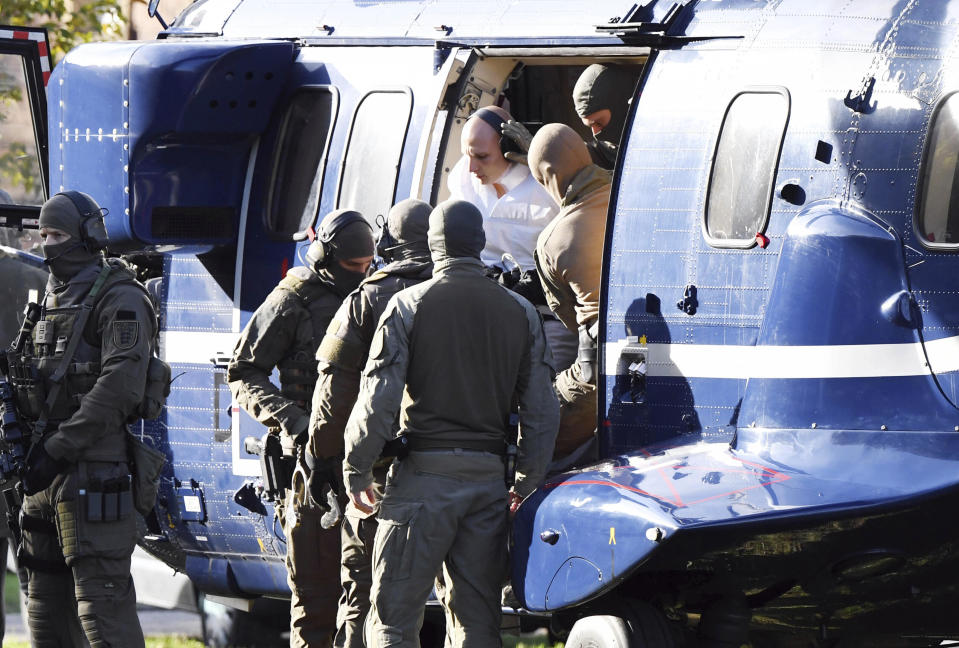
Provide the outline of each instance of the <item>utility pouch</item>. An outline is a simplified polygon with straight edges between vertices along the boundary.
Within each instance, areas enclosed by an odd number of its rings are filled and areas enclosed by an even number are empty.
[[[100,522],[104,520],[103,509],[103,486],[99,480],[95,479],[90,479],[86,488],[79,489],[78,493],[80,504],[80,509],[85,511],[85,519],[90,522]]]
[[[128,455],[132,463],[133,482],[131,486],[132,490],[132,505],[140,514],[146,516],[154,507],[159,487],[161,471],[166,460],[165,453],[151,447],[139,438],[132,434],[127,434]]]
[[[119,519],[119,498],[120,494],[117,481],[112,479],[103,484],[103,500],[102,519],[105,521],[113,521]]]
[[[69,565],[74,558],[89,557],[113,559],[129,558],[136,541],[136,521],[132,513],[131,481],[128,464],[124,462],[88,462],[80,461],[77,465],[77,472],[70,474],[65,481],[63,488],[58,494],[57,511],[57,527],[62,549]]]
[[[170,393],[171,377],[171,366],[156,356],[151,356],[148,366],[146,383],[142,400],[134,414],[134,418],[140,418],[146,420],[157,419]]]

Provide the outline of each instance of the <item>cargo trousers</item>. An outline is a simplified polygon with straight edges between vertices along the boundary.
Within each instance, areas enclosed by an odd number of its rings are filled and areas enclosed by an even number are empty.
[[[283,503],[278,508],[287,542],[286,565],[291,597],[290,648],[329,648],[332,644],[336,623],[337,604],[341,590],[337,567],[340,557],[340,532],[339,528],[324,529],[321,525],[323,511],[312,504],[303,472],[296,471]]]
[[[581,367],[578,363],[574,364],[558,374],[553,385],[560,404],[560,423],[554,450],[554,460],[565,457],[592,438],[595,434],[597,415],[597,398],[595,385],[583,379]]]
[[[372,559],[377,526],[375,515],[361,513],[350,503],[346,507],[341,524],[341,557],[340,574],[342,592],[337,613],[337,632],[334,643],[335,648],[366,648],[364,630],[370,607],[370,593],[372,585]],[[374,482],[372,486],[379,497],[382,497],[388,466],[376,465],[373,470]]]
[[[81,461],[67,473],[59,475],[47,489],[24,499],[21,522],[23,533],[21,555],[28,577],[28,622],[34,648],[56,648],[89,645],[93,648],[135,648],[144,646],[144,638],[137,614],[135,589],[130,572],[132,554],[137,536],[131,491],[102,487],[107,484],[119,484],[129,479],[129,468],[125,462],[92,462]]]
[[[418,648],[425,605],[438,573],[444,572],[445,588],[441,600],[446,608],[448,648],[494,648],[501,645],[500,632],[502,587],[507,571],[507,494],[502,457],[490,453],[464,450],[414,451],[391,468],[377,517],[378,526],[374,543],[370,648]]]

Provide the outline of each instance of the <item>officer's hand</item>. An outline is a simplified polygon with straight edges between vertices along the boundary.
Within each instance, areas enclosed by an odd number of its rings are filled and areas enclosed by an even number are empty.
[[[57,460],[51,457],[46,451],[43,443],[36,443],[30,449],[26,458],[26,470],[22,478],[22,483],[25,495],[33,495],[47,488],[54,480],[58,474],[64,471],[68,464],[65,460]]]
[[[374,512],[374,506],[376,503],[376,494],[371,486],[364,490],[351,493],[351,499],[354,506],[360,511],[368,514]],[[363,495],[365,494],[370,504],[368,504],[363,501]]]
[[[510,491],[508,496],[509,510],[510,517],[514,516],[522,502],[523,502],[524,498],[513,491]]]
[[[528,155],[521,153],[512,151],[508,151],[502,156],[509,161],[518,164],[522,166],[528,166]]]
[[[310,467],[308,482],[309,493],[314,505],[325,511],[329,509],[330,494],[334,496],[342,492],[341,483],[341,474],[342,458],[336,457],[321,459],[314,458],[307,450],[304,454],[305,463]]]
[[[524,153],[528,153],[533,136],[527,128],[520,122],[513,120],[509,120],[501,125],[502,135],[513,141]],[[523,157],[525,162],[525,154]]]
[[[538,275],[535,271],[528,271],[523,273],[511,288],[515,292],[528,300],[534,305],[547,305],[546,298],[540,281]]]

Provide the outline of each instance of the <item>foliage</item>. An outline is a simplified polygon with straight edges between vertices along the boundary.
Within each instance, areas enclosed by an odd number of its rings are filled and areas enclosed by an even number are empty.
[[[0,186],[21,188],[27,195],[27,200],[34,201],[42,201],[42,194],[37,182],[38,161],[35,155],[27,153],[26,146],[21,142],[13,142],[4,150],[0,146]]]
[[[165,636],[161,637],[147,637],[145,641],[147,648],[203,648],[203,643],[197,640],[174,636]],[[5,641],[3,644],[4,648],[30,648],[30,644],[25,641]]]
[[[8,25],[45,27],[49,32],[52,63],[58,61],[71,49],[79,44],[96,40],[106,40],[120,38],[124,33],[124,17],[119,0],[92,0],[88,2],[68,2],[68,0],[3,0],[3,23]]]

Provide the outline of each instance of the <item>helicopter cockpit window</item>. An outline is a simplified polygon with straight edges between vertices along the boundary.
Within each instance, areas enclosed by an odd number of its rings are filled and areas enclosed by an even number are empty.
[[[286,238],[304,230],[312,224],[318,208],[326,164],[329,138],[334,124],[338,103],[337,89],[330,87],[305,88],[293,97],[282,122],[279,139],[280,143],[276,150],[267,216],[269,231]]]
[[[373,222],[377,215],[385,215],[393,204],[397,178],[412,109],[412,95],[409,89],[375,91],[368,93],[361,99],[354,116],[341,172],[337,208],[355,209]]]
[[[14,54],[0,53],[0,204],[12,204],[38,206],[44,202],[44,185],[43,174],[31,109],[24,57]]]
[[[705,235],[708,242],[715,247],[747,248],[755,245],[756,235],[763,232],[767,225],[779,159],[789,112],[789,95],[783,88],[744,91],[736,95],[728,106],[722,125],[715,153],[707,195],[705,215]]]
[[[926,149],[916,226],[920,238],[928,247],[955,248],[959,245],[959,159],[959,93],[950,94],[940,105],[934,116]]]

